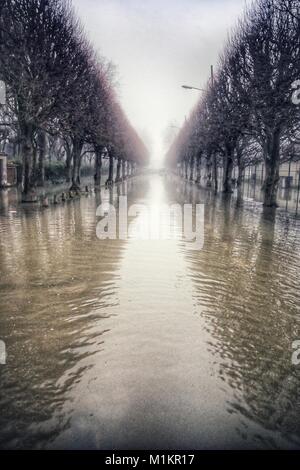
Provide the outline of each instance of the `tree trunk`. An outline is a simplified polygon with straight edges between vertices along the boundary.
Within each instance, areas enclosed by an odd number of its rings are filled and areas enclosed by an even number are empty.
[[[42,132],[39,133],[38,138],[38,143],[39,155],[37,173],[37,185],[42,187],[44,186],[45,178],[45,166],[46,146],[47,142],[46,133],[42,131]]]
[[[126,178],[126,170],[125,161],[123,158],[122,163],[122,179],[125,180]]]
[[[237,187],[238,189],[241,188],[243,180],[243,177],[244,169],[240,163],[239,161],[238,163],[238,170]]]
[[[188,179],[188,162],[185,158],[184,163],[184,176],[187,181]]]
[[[116,183],[117,183],[121,181],[121,168],[122,162],[121,158],[118,158],[117,163],[117,168],[116,181],[115,179]]]
[[[196,183],[200,184],[201,180],[201,154],[198,154],[196,165]]]
[[[96,157],[95,158],[95,172],[94,176],[95,188],[100,188],[101,184],[101,180],[102,164],[102,151],[103,153],[102,147],[96,147],[95,150]]]
[[[232,181],[233,161],[233,153],[231,145],[226,145],[226,154],[224,158],[224,165],[223,186],[223,192],[226,193],[232,193]]]
[[[32,178],[33,154],[33,128],[28,123],[24,123],[21,130],[22,138],[22,150],[23,172],[22,179],[23,185],[22,198],[22,202],[37,202],[37,197],[36,190],[33,183]]]
[[[108,184],[112,184],[113,183],[114,171],[114,158],[112,154],[109,154],[109,172],[108,179],[106,183]]]
[[[37,161],[38,149],[36,145],[36,142],[33,143],[32,156],[32,165],[31,174],[30,178],[32,187],[36,188],[37,184],[38,171],[37,168]]]
[[[80,152],[79,157],[77,161],[77,165],[76,178],[76,182],[78,187],[80,188],[81,182],[81,169],[82,159],[81,150]]]
[[[71,182],[72,170],[72,152],[70,147],[69,145],[65,147],[66,151],[66,159],[65,174],[66,182],[69,183]]]
[[[218,189],[218,175],[217,160],[217,156],[215,152],[214,152],[212,156],[212,173],[213,185],[215,193],[217,193]]]
[[[280,141],[281,133],[280,129],[276,129],[272,134],[267,137],[266,145],[265,160],[265,167],[266,171],[264,183],[263,187],[264,191],[264,207],[277,207],[277,195],[279,180],[280,150]]]
[[[190,177],[189,179],[192,183],[194,180],[194,156],[191,156],[190,159]]]
[[[206,158],[206,187],[210,188],[212,185],[212,173],[211,168],[212,170],[211,154],[209,153]]]
[[[75,191],[80,191],[80,174],[81,158],[81,154],[83,146],[82,140],[81,142],[80,139],[74,139],[73,142],[73,158],[72,179],[72,184],[70,190]]]

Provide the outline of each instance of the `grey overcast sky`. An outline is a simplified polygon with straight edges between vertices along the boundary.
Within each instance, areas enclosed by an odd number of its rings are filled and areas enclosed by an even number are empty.
[[[235,24],[245,5],[245,0],[72,0],[89,38],[98,52],[114,62],[117,66],[119,86],[118,92],[121,103],[131,122],[151,149],[153,163],[157,165],[162,162],[166,148],[165,136],[171,123],[181,126],[195,104],[200,93],[196,91],[188,91],[181,88],[182,83],[200,87],[205,85],[210,75],[210,64],[215,65],[229,30]]]

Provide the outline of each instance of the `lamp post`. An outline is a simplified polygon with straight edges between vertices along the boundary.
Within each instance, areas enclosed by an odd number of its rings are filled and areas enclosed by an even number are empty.
[[[182,88],[189,90],[194,90],[201,91],[205,92],[205,90],[200,88],[195,87],[186,85],[182,85]]]
[[[186,85],[182,85],[182,89],[183,88],[187,90],[195,90],[205,92],[206,90],[202,88]],[[214,83],[214,68],[212,64],[211,66],[211,84],[213,87]]]
[[[6,85],[4,81],[0,80],[0,105],[3,106],[6,104]]]
[[[206,90],[202,88],[192,86],[188,85],[182,85],[182,88],[188,90],[194,90],[204,92],[206,92]],[[190,163],[191,166],[190,181],[193,181],[194,167],[194,157],[192,157],[192,161]],[[211,76],[210,78],[212,88],[214,84],[214,68],[212,64],[211,66]],[[199,172],[197,175],[197,180],[199,177]],[[197,166],[197,171],[198,173],[199,169]]]

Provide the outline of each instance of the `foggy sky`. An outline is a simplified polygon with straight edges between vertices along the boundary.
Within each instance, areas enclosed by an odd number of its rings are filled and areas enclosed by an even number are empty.
[[[147,143],[151,142],[152,161],[158,163],[162,161],[166,150],[164,140],[167,127],[172,123],[180,126],[198,99],[200,92],[183,90],[180,85],[185,84],[203,87],[210,76],[210,64],[216,65],[218,56],[231,26],[235,24],[245,5],[245,0],[72,0],[75,8],[84,25],[89,38],[98,52],[114,62],[118,69],[118,93],[124,109],[131,122]]]

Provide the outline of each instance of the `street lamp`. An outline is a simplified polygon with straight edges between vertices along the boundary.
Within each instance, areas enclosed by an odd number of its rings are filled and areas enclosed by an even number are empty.
[[[182,88],[189,90],[195,90],[205,92],[207,91],[201,88],[185,85],[182,85]],[[211,66],[211,83],[213,86],[214,82],[214,69],[212,64]]]
[[[182,88],[189,90],[196,90],[204,92],[206,91],[204,89],[191,86],[186,85],[182,85]]]

